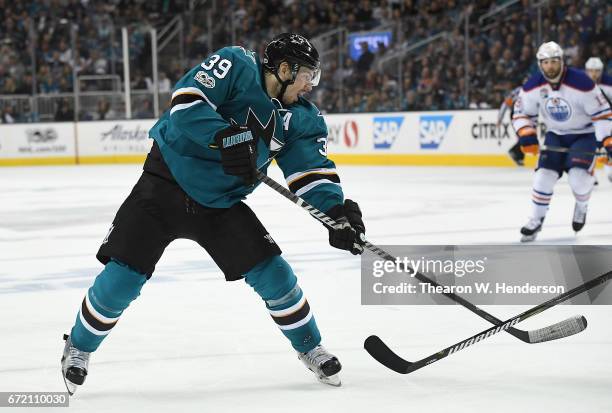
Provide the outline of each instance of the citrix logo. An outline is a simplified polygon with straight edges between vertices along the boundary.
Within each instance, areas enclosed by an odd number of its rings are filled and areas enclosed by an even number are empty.
[[[453,115],[425,115],[420,116],[419,131],[419,140],[421,149],[438,149],[444,138],[452,121]]]
[[[374,117],[373,133],[374,147],[376,149],[389,149],[398,137],[404,118],[403,116],[393,116],[391,117]]]

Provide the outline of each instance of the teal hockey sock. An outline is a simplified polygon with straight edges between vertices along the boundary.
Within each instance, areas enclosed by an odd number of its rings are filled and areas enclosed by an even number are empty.
[[[107,336],[118,321],[120,316],[133,300],[139,296],[142,287],[147,279],[146,275],[140,274],[127,266],[115,260],[111,260],[96,278],[92,287],[90,287],[83,301],[70,335],[73,345],[81,351],[92,352],[96,350],[103,340]]]
[[[283,334],[290,340],[291,344],[296,351],[304,353],[309,351],[318,345],[321,340],[321,336],[308,303],[301,289],[297,283],[297,278],[289,265],[281,256],[277,255],[258,264],[245,275],[245,280],[260,296],[264,300],[273,319]]]

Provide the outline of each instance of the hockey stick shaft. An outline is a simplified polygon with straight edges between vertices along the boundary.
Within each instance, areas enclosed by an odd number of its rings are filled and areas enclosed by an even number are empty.
[[[595,157],[602,156],[607,156],[607,152],[595,152],[579,151],[573,150],[569,148],[564,147],[548,146],[542,146],[541,151],[545,151],[561,153],[570,153],[578,155],[595,156]]]
[[[262,182],[294,203],[305,209],[308,213],[321,222],[330,227],[334,227],[337,223],[331,218],[308,203],[300,197],[296,195],[277,182],[260,171],[256,170],[256,177]],[[476,306],[462,297],[450,292],[442,292],[445,296],[466,308],[492,324],[498,326],[502,324],[501,320]],[[531,341],[529,332],[513,328],[507,328],[506,332],[527,343],[548,341],[544,339],[540,339],[536,341]],[[369,250],[386,260],[395,261],[395,258],[375,245],[365,241],[364,246]],[[410,271],[419,281],[431,284],[436,287],[443,287],[435,281],[416,271],[411,268]],[[583,331],[578,329],[570,332],[566,335],[571,335]],[[408,270],[403,262],[404,270]],[[562,337],[554,336],[554,339]]]
[[[598,277],[566,292],[524,312],[503,322],[501,325],[492,327],[420,360],[413,362],[406,361],[394,353],[376,336],[369,336],[364,345],[368,352],[377,360],[389,368],[403,374],[407,374],[431,364],[487,338],[513,326],[552,307],[608,281],[612,278],[612,270]]]

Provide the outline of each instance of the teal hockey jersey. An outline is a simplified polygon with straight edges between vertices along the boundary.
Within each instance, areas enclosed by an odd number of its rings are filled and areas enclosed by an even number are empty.
[[[150,131],[150,135],[158,144],[163,157],[177,183],[195,200],[205,206],[216,208],[227,208],[245,198],[256,186],[246,186],[241,178],[228,175],[223,172],[219,152],[214,144],[214,136],[220,130],[229,126],[231,122],[248,126],[257,140],[257,168],[265,173],[272,159],[276,158],[285,176],[290,189],[317,208],[326,211],[343,201],[343,195],[334,163],[327,158],[326,148],[327,138],[327,128],[319,110],[304,98],[284,109],[278,100],[268,96],[265,87],[262,68],[259,58],[254,52],[235,45],[218,50],[184,75],[177,83],[173,90],[170,108],[164,113]]]

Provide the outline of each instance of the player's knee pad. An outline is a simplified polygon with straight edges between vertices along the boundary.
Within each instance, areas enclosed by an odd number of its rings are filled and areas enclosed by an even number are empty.
[[[115,260],[111,260],[106,264],[105,268],[98,276],[88,293],[88,298],[93,305],[101,310],[110,312],[115,314],[119,314],[136,298],[140,295],[140,292],[147,279],[146,275],[140,273],[132,269],[126,265]]]
[[[541,168],[536,171],[534,178],[533,188],[537,191],[548,194],[552,194],[555,185],[559,177],[558,172],[554,170],[545,168]]]
[[[594,183],[594,178],[586,169],[580,168],[571,168],[568,172],[568,180],[571,188],[573,192],[576,197],[583,197],[589,195],[593,187]]]
[[[268,259],[257,265],[245,275],[246,282],[265,300],[269,307],[273,307],[278,305],[285,301],[292,301],[292,296],[302,295],[297,284],[297,278],[290,266],[279,254]]]

